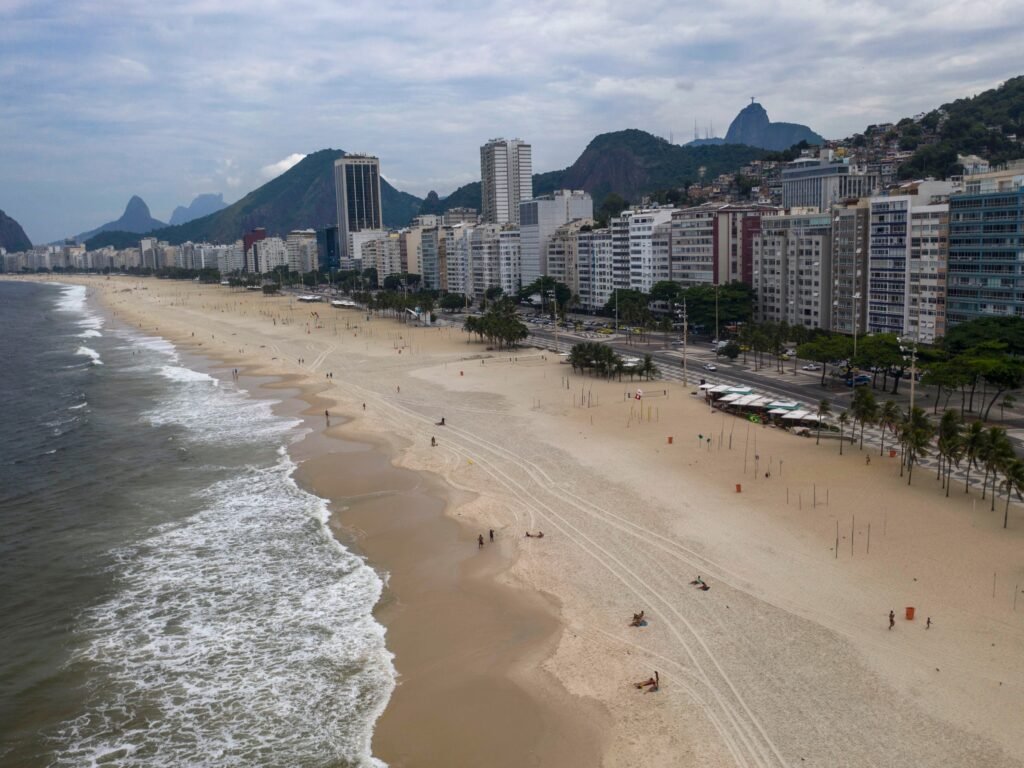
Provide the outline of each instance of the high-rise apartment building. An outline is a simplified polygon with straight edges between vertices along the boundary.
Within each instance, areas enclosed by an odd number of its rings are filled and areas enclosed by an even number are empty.
[[[873,333],[892,333],[911,336],[923,343],[932,343],[944,335],[946,322],[946,277],[948,252],[949,203],[935,201],[946,199],[952,185],[941,182],[919,182],[900,190],[909,193],[870,199],[870,224],[868,266],[867,331]]]
[[[1024,162],[1018,161],[1001,170],[964,176],[965,193],[950,197],[948,277],[947,286],[947,322],[950,326],[984,316],[1024,316],[1024,274],[1019,265],[1024,249]]]
[[[831,295],[831,215],[827,213],[802,213],[760,217],[760,231],[753,239],[752,281],[755,294],[755,316],[758,321],[780,323],[829,330],[832,316]]]
[[[862,334],[866,331],[867,267],[867,258],[869,247],[869,206],[867,198],[851,205],[832,209],[832,303],[833,311],[831,327],[833,331],[849,335]]]
[[[334,165],[338,228],[339,252],[342,268],[349,269],[355,257],[350,252],[352,234],[363,230],[383,230],[379,158],[367,155],[346,155],[336,160]]]
[[[488,141],[480,150],[481,166],[481,217],[483,222],[499,224],[519,223],[520,203],[533,198],[532,175],[532,146],[519,139],[506,140],[501,138]]]
[[[578,190],[559,190],[552,194],[521,202],[519,220],[521,233],[522,279],[524,285],[528,285],[541,276],[548,274],[547,247],[549,239],[559,227],[573,220],[593,218],[593,200],[588,193]]]
[[[613,295],[615,287],[614,276],[614,262],[611,230],[607,228],[580,231],[578,237],[579,261],[579,294],[581,307],[590,310],[602,309]]]

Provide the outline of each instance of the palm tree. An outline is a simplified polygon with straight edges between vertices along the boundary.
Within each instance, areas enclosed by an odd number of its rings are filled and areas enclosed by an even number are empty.
[[[840,455],[843,455],[844,432],[845,426],[849,421],[850,417],[847,411],[841,411],[837,417],[837,421],[840,428],[840,434],[839,451]]]
[[[1024,490],[1024,462],[1015,457],[1004,467],[1004,473],[1007,497],[1006,504],[1004,511],[1004,529],[1008,528],[1008,515],[1011,493],[1015,490],[1019,498],[1021,498],[1021,491]]]
[[[982,449],[985,441],[985,428],[983,423],[979,420],[975,420],[964,431],[962,437],[962,449],[964,457],[967,459],[966,467],[965,488],[965,493],[969,493],[969,489],[970,473],[972,466],[976,466],[979,457],[979,453]]]
[[[905,457],[908,470],[908,486],[911,482],[913,466],[918,457],[927,455],[935,429],[924,410],[915,406],[908,414],[902,425],[901,434],[901,439],[904,445]]]
[[[862,451],[865,425],[876,421],[879,414],[879,407],[873,392],[868,387],[860,387],[855,390],[850,409],[855,420],[860,422],[861,429],[860,434],[860,448]]]
[[[952,410],[946,410],[943,415],[938,430],[938,454],[939,458],[936,479],[942,479],[945,466],[954,450],[958,447],[962,430],[962,423],[957,412]]]
[[[817,410],[818,422],[816,445],[820,445],[820,437],[822,424],[825,417],[831,414],[831,407],[828,399],[822,399],[820,402]]]
[[[887,400],[881,409],[877,418],[881,429],[881,442],[880,455],[884,455],[884,444],[886,429],[891,429],[894,431],[900,419],[900,411],[894,400]]]
[[[992,487],[991,510],[994,512],[998,473],[1006,467],[1016,458],[1011,444],[1005,430],[999,427],[993,427],[988,430],[988,438],[986,442],[984,459],[986,470],[986,479],[990,471],[992,476]]]

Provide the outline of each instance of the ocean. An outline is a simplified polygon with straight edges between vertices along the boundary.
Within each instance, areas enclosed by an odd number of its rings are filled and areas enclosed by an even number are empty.
[[[90,304],[84,287],[0,281],[0,530],[0,766],[132,766],[380,766],[370,755],[371,729],[394,687],[394,671],[382,628],[371,614],[384,586],[372,568],[337,542],[327,528],[327,504],[294,484],[287,447],[304,435],[302,422],[275,414],[271,403],[189,365],[168,342],[119,325]]]

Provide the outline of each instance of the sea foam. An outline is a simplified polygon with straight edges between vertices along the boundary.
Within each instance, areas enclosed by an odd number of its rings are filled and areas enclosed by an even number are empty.
[[[199,511],[184,519],[156,527],[138,544],[118,551],[111,597],[83,614],[78,631],[83,641],[72,664],[90,670],[91,696],[85,709],[55,734],[55,766],[169,766],[334,765],[381,766],[369,753],[373,726],[394,687],[394,671],[382,628],[371,614],[384,586],[376,572],[337,542],[327,527],[327,502],[299,488],[291,477],[295,467],[284,446],[298,434],[298,421],[274,415],[270,402],[255,400],[229,386],[211,386],[212,378],[175,364],[179,357],[146,339],[154,374],[171,381],[166,397],[143,418],[151,424],[180,427],[179,441],[217,447],[219,457],[252,457],[224,467],[215,482],[190,492],[187,505]],[[166,497],[152,502],[172,508],[177,501]]]

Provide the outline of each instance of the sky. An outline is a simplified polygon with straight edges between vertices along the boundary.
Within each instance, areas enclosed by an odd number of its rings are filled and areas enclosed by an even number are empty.
[[[434,189],[443,196],[479,176],[479,146],[492,137],[523,138],[532,144],[535,173],[571,165],[597,133],[636,127],[683,144],[712,125],[718,136],[754,95],[773,120],[804,123],[828,138],[843,138],[873,123],[893,121],[987,89],[1024,72],[1024,4],[1017,0],[789,1],[738,0],[646,2],[551,0],[392,2],[388,0],[0,0],[0,208],[19,221],[35,244],[77,234],[119,217],[132,194],[139,194],[161,221],[201,192],[220,192],[231,203],[315,150],[329,147],[380,156],[382,173],[398,188],[421,196]]]

